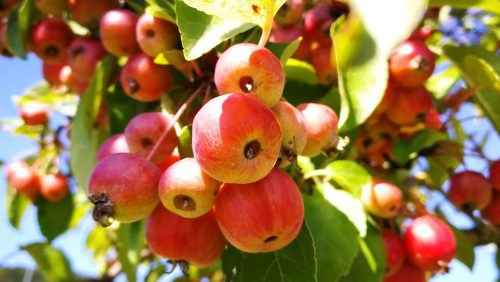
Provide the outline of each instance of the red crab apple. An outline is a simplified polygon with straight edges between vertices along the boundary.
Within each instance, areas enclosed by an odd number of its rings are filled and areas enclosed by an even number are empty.
[[[484,208],[481,212],[482,217],[490,222],[491,224],[496,225],[500,225],[500,192],[494,190],[493,194],[492,199],[486,208]]]
[[[155,64],[153,59],[145,54],[141,53],[137,53],[129,59],[125,66],[122,69],[120,78],[122,86],[126,94],[132,98],[140,101],[147,102],[156,101],[160,99],[162,92],[168,91],[171,87],[173,83],[173,72],[169,66]]]
[[[232,46],[225,51],[220,57],[216,65],[214,79],[217,89],[220,94],[235,93],[245,93],[259,100],[269,107],[274,106],[280,99],[284,90],[285,77],[283,67],[280,61],[270,50],[251,43],[240,43]]]
[[[489,171],[489,180],[492,185],[496,190],[500,192],[500,160],[497,160],[491,164]]]
[[[392,53],[389,60],[389,67],[390,77],[396,81],[400,85],[406,87],[415,87],[423,84],[433,73],[435,65],[435,60],[433,55],[422,40],[408,40],[399,45]]]
[[[160,163],[156,164],[162,173],[166,171],[165,170],[173,164],[180,160],[181,158],[177,150],[173,150],[175,151],[164,161]]]
[[[99,161],[103,159],[109,155],[117,153],[127,153],[130,151],[129,150],[124,133],[119,133],[121,134],[116,134],[110,137],[103,142],[98,151],[97,156],[97,160]]]
[[[276,14],[274,19],[278,25],[283,26],[290,26],[295,24],[301,19],[303,10],[305,5],[304,0],[287,0],[280,8]]]
[[[321,84],[328,85],[332,84],[337,78],[337,72],[336,61],[332,60],[331,53],[331,46],[320,46],[312,49],[311,54],[311,63],[318,77]]]
[[[43,62],[42,67],[43,78],[52,86],[60,86],[62,83],[60,78],[60,74],[65,65],[62,65],[50,64],[46,62]]]
[[[303,118],[301,112],[288,102],[283,101],[279,101],[272,109],[280,125],[282,132],[281,155],[280,153],[279,165],[283,167],[293,162],[298,154],[302,153],[307,141],[307,134]]]
[[[212,210],[200,217],[194,218],[184,218],[169,211],[160,204],[156,208],[148,217],[146,225],[146,237],[150,250],[157,255],[177,261],[186,261],[198,267],[207,267],[216,261],[220,256],[226,245],[226,241],[217,224],[214,214]]]
[[[271,110],[259,101],[247,95],[241,94],[228,94],[214,98],[204,105],[195,116],[193,123],[192,146],[195,159],[206,173],[220,182],[231,183],[250,183],[261,179],[269,173],[274,166],[279,156],[281,144],[281,128],[276,118]]]
[[[417,267],[407,260],[405,260],[397,271],[391,275],[385,276],[383,282],[426,282],[425,272]]]
[[[447,194],[449,200],[457,207],[464,210],[469,210],[471,211],[475,209],[482,210],[488,205],[492,197],[492,186],[482,174],[474,171],[462,171],[464,172],[457,173],[452,176],[450,180],[450,187]]]
[[[426,215],[415,219],[409,227],[405,230],[404,241],[407,258],[415,265],[425,271],[439,271],[447,268],[447,264],[455,256],[456,248],[456,240],[453,232],[448,225],[436,217],[430,215]]]
[[[296,58],[302,60],[308,60],[310,56],[311,50],[311,43],[309,39],[306,35],[302,27],[292,26],[287,27],[279,27],[273,28],[270,38],[270,42],[281,43],[288,43],[293,41],[302,36],[302,39],[297,49],[293,55]]]
[[[293,179],[283,171],[275,167],[267,176],[257,182],[246,184],[223,184],[216,199],[215,208],[216,219],[226,239],[234,246],[242,251],[251,253],[272,252],[283,248],[295,239],[301,228],[304,215],[304,206],[300,191]]]
[[[382,230],[382,235],[387,256],[386,259],[386,275],[391,275],[395,273],[401,266],[405,258],[404,247],[403,243],[401,239],[395,231],[387,229]]]
[[[148,214],[152,212],[159,203],[158,192],[158,184],[161,174],[155,165],[141,157],[130,153],[116,153],[109,156],[98,162],[91,174],[89,182],[89,199],[95,206],[93,212],[93,218],[103,226],[108,226],[115,220],[125,223],[137,221],[146,218]]]
[[[86,37],[81,37],[75,39],[70,45],[68,51],[70,55],[69,64],[72,70],[73,75],[78,79],[82,81],[90,81],[96,69],[98,62],[102,60],[107,54],[99,39],[90,38]]]
[[[150,153],[171,121],[172,117],[160,112],[149,112],[145,113],[142,113],[134,117],[127,126],[124,133],[130,152],[131,152],[146,158]],[[166,160],[170,156],[177,145],[178,139],[174,128],[172,125],[166,137],[158,147],[151,159],[152,163],[160,163]]]
[[[435,130],[441,130],[443,125],[441,119],[439,112],[436,109],[432,108],[427,113],[424,122],[426,127]]]
[[[69,191],[65,176],[60,174],[49,174],[41,176],[40,181],[40,194],[46,199],[51,202],[57,202],[61,200],[66,196]]]
[[[163,19],[155,17],[148,13],[144,13],[139,19],[136,26],[135,33],[136,39],[142,51],[149,56],[153,58],[166,51],[176,49],[180,46],[180,35],[177,26]]]
[[[338,118],[335,112],[330,108],[322,104],[314,103],[305,103],[297,106],[297,109],[303,114],[307,135],[307,140],[306,145],[301,155],[312,157],[319,155],[323,149],[326,149],[331,144],[332,140],[337,138]]]
[[[394,83],[390,80],[387,83],[386,89],[384,93],[384,95],[381,101],[375,110],[374,114],[381,114],[387,111],[394,103],[397,93],[396,87]]]
[[[63,13],[69,10],[69,5],[68,0],[35,0],[35,4],[38,9],[42,12],[46,14],[61,16]]]
[[[0,0],[0,18],[4,17],[8,17],[10,13],[15,7],[15,6],[19,4],[20,1],[18,0]]]
[[[69,7],[72,19],[79,24],[85,27],[92,29],[97,29],[99,24],[100,20],[105,13],[110,10],[119,8],[119,0],[69,0]]]
[[[361,199],[363,206],[371,213],[379,217],[386,218],[393,218],[399,214],[402,203],[402,194],[399,188],[392,184],[382,179],[373,179],[369,184],[364,186],[362,190]]]
[[[11,163],[7,169],[7,180],[9,184],[19,192],[19,193],[32,200],[34,200],[39,191],[40,187],[40,178],[37,172],[30,166],[22,161]]]
[[[49,114],[49,109],[48,105],[37,102],[31,101],[33,102],[27,102],[22,105],[20,111],[21,117],[26,125],[33,126],[44,125],[48,122]]]
[[[387,109],[386,114],[387,116],[392,122],[403,126],[415,124],[416,122],[425,120],[426,113],[432,108],[432,97],[428,91],[422,86],[417,87],[404,89],[399,87],[395,100],[390,108]]]
[[[100,35],[103,46],[110,54],[117,56],[125,56],[130,55],[140,50],[136,39],[135,30],[138,19],[136,15],[131,11],[124,9],[109,10],[101,19],[100,24]]]
[[[211,210],[215,201],[217,193],[221,183],[211,177],[202,171],[200,167],[194,158],[184,158],[171,165],[162,175],[159,184],[159,194],[160,200],[165,208],[176,214],[186,218],[193,218],[201,216]]]
[[[53,64],[65,64],[68,59],[68,55],[66,51],[72,41],[74,36],[72,30],[64,20],[59,18],[45,18],[38,21],[32,29],[31,34],[30,45],[34,53],[44,61]]]

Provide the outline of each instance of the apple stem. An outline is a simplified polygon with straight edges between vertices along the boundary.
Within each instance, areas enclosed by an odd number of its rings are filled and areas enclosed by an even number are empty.
[[[266,44],[269,38],[271,33],[274,15],[274,7],[275,1],[267,1],[266,10],[266,17],[264,25],[262,28],[262,34],[259,41],[258,45],[261,47],[265,47]]]
[[[199,94],[203,89],[205,85],[201,84],[197,89],[179,108],[175,114],[172,119],[171,118],[168,125],[152,149],[149,153],[147,157],[147,160],[151,161],[152,158],[158,149],[160,145],[164,140],[167,136],[169,132],[173,127],[173,125],[177,122],[188,107],[192,102]]]

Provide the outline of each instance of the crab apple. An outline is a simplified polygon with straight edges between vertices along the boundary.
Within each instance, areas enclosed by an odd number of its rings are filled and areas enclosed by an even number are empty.
[[[49,174],[41,176],[40,181],[40,194],[46,199],[51,202],[57,202],[61,200],[66,196],[69,191],[68,185],[66,181],[66,177],[61,174]]]
[[[300,231],[304,216],[304,207],[302,198],[299,188],[291,177],[279,168],[274,168],[267,176],[257,182],[246,184],[230,184],[226,183],[222,185],[217,196],[215,207],[216,218],[220,228],[226,239],[234,246],[242,251],[251,253],[272,252],[281,249],[293,241]]]
[[[329,35],[330,28],[333,22],[338,18],[344,14],[349,12],[348,6],[344,3],[337,1],[332,1],[329,3],[319,3],[305,13],[304,18],[304,26],[307,33],[317,42],[321,45],[327,46],[331,46],[331,39]]]
[[[435,59],[431,51],[427,47],[423,41],[419,40],[408,40],[399,45],[392,53],[389,60],[389,67],[390,77],[396,81],[399,84],[405,87],[415,87],[423,84],[433,73],[435,66]]]
[[[61,15],[69,10],[69,5],[68,0],[35,0],[35,4],[38,9],[39,10],[44,13],[47,14],[60,16]]]
[[[157,167],[153,164],[145,159],[137,155],[129,153],[116,153],[108,156],[97,163],[91,174],[89,182],[89,199],[95,206],[93,212],[93,219],[104,226],[108,226],[115,220],[125,223],[137,221],[146,218],[148,214],[152,212],[159,203],[158,192],[158,184],[161,174]]]
[[[384,246],[386,250],[387,257],[386,258],[386,275],[391,275],[395,273],[401,266],[405,258],[405,254],[403,242],[399,236],[395,231],[388,229],[383,229],[382,232],[382,237],[384,241]]]
[[[173,83],[173,73],[170,67],[165,65],[159,65],[155,64],[153,59],[145,54],[141,53],[137,53],[128,60],[121,72],[120,78],[122,86],[126,94],[132,98],[140,101],[147,102],[156,101],[160,99],[162,92],[168,91],[171,87]]]
[[[394,218],[399,214],[402,203],[402,194],[399,188],[392,184],[382,179],[373,179],[369,184],[364,186],[362,190],[361,197],[361,201],[364,207],[371,213],[379,217],[384,218]]]
[[[186,218],[193,218],[201,216],[211,210],[215,201],[217,193],[221,183],[211,177],[202,171],[200,167],[194,158],[184,158],[171,165],[162,175],[159,184],[159,194],[160,200],[164,207],[176,214]]]
[[[103,142],[99,149],[97,153],[97,160],[99,161],[103,159],[109,155],[117,153],[126,153],[130,152],[127,143],[125,136],[123,133],[119,133],[121,134],[116,134],[110,137]]]
[[[60,74],[65,65],[50,64],[46,62],[43,62],[42,66],[42,70],[43,78],[52,86],[60,86],[62,83],[60,78]]]
[[[72,70],[74,76],[78,79],[82,81],[90,81],[96,69],[98,62],[102,60],[107,54],[99,39],[90,38],[86,37],[80,37],[73,40],[69,47],[68,51],[70,55],[69,58],[69,64]]]
[[[30,40],[30,45],[34,53],[44,61],[53,64],[65,64],[68,59],[68,55],[66,51],[73,39],[74,35],[71,29],[63,19],[57,18],[45,18],[38,21],[32,29]]]
[[[200,217],[194,218],[184,218],[169,211],[160,204],[156,208],[148,217],[146,225],[146,239],[152,252],[159,256],[168,258],[175,261],[186,261],[189,263],[201,268],[209,266],[219,258],[227,243],[216,222],[213,210]]]
[[[285,81],[285,76],[283,67],[280,61],[270,50],[251,43],[240,43],[232,46],[225,51],[220,57],[215,67],[214,79],[217,89],[220,94],[235,93],[245,93],[257,99],[269,107],[274,106],[280,99],[283,92]]]
[[[450,180],[450,187],[447,194],[449,200],[457,207],[464,210],[472,210],[476,209],[481,210],[487,206],[491,200],[492,196],[492,186],[482,174],[474,171],[462,171],[464,172],[457,173],[452,176]]]
[[[482,217],[490,222],[491,224],[496,225],[500,225],[500,192],[494,190],[492,198],[490,202],[481,212]]]
[[[119,0],[69,0],[69,8],[71,15],[72,19],[79,24],[85,27],[92,29],[97,29],[99,24],[100,20],[105,13],[110,10],[119,8]]]
[[[283,26],[290,26],[296,24],[301,18],[303,10],[305,5],[304,0],[287,0],[279,9],[276,14],[274,19],[278,25]]]
[[[297,106],[297,109],[303,114],[307,135],[307,140],[306,145],[301,155],[312,157],[319,155],[323,149],[326,149],[331,144],[331,140],[337,136],[338,122],[338,118],[335,112],[329,107],[325,105],[317,103],[305,103]]]
[[[10,185],[18,191],[19,193],[32,200],[34,200],[40,189],[40,178],[36,170],[30,166],[24,163],[13,162],[7,170],[7,179]]]
[[[337,78],[337,71],[336,62],[332,60],[331,55],[331,47],[327,46],[320,46],[317,48],[313,48],[311,52],[311,63],[318,77],[321,84],[328,85],[332,84]]]
[[[6,178],[8,182],[11,182],[11,179],[16,172],[17,171],[21,169],[28,168],[30,167],[25,161],[21,160],[17,160],[9,163],[6,169]]]
[[[443,126],[439,112],[436,109],[432,108],[427,113],[424,122],[426,127],[430,129],[437,130],[437,131],[441,130],[442,126]]]
[[[32,101],[33,102],[27,102],[23,104],[20,109],[20,113],[21,117],[26,125],[33,126],[44,125],[48,122],[49,116],[49,107],[45,104],[40,103]]]
[[[125,138],[130,152],[134,153],[145,158],[148,156],[172,120],[172,116],[157,112],[146,112],[135,116],[128,124],[124,132]],[[166,160],[170,156],[177,145],[178,139],[174,128],[172,125],[166,137],[158,147],[151,159],[152,163],[160,163]]]
[[[374,112],[374,114],[381,114],[387,111],[394,103],[397,93],[396,87],[393,82],[390,79],[387,83],[386,89],[384,93],[384,95],[381,101],[378,105]]]
[[[177,26],[163,19],[155,17],[152,14],[146,13],[141,15],[136,26],[135,33],[136,39],[142,51],[149,56],[153,58],[166,51],[176,49],[180,46],[180,35]]]
[[[493,162],[490,167],[489,170],[489,180],[493,187],[498,191],[500,191],[500,160],[496,160],[498,161]]]
[[[426,282],[426,277],[425,272],[417,267],[407,260],[405,260],[396,272],[391,275],[385,276],[383,282]]]
[[[0,18],[4,17],[8,17],[11,11],[19,4],[19,0],[0,0]]]
[[[453,232],[449,226],[438,218],[431,215],[427,215],[416,218],[405,231],[404,242],[407,258],[415,265],[425,271],[430,271],[434,272],[446,269],[448,262],[455,256],[456,250],[456,240]]]
[[[391,107],[387,109],[386,114],[389,119],[394,123],[402,126],[411,125],[419,121],[425,120],[426,113],[432,108],[432,98],[430,93],[422,86],[404,89],[399,88],[394,102]]]
[[[103,46],[110,54],[117,56],[125,56],[130,55],[140,50],[136,37],[135,30],[138,18],[133,12],[125,9],[109,10],[101,19],[100,24],[100,35]]]
[[[279,164],[282,168],[287,165],[296,158],[296,156],[302,152],[305,147],[307,140],[307,134],[303,118],[301,112],[288,102],[283,101],[279,101],[272,109],[280,125],[282,132],[281,154],[280,155]]]
[[[297,49],[293,55],[293,57],[299,59],[304,60],[308,60],[310,56],[311,52],[311,43],[308,36],[307,37],[302,27],[292,26],[287,27],[279,27],[273,28],[272,32],[269,39],[270,42],[279,43],[288,43],[293,41],[300,37],[303,37]]]
[[[205,172],[218,181],[228,183],[250,183],[261,179],[269,173],[274,166],[279,156],[281,144],[281,128],[276,118],[271,110],[257,100],[247,95],[241,94],[228,94],[214,98],[204,105],[196,115],[193,122],[192,135],[192,145],[194,157]]]
[[[162,173],[166,171],[170,166],[180,160],[181,160],[181,158],[177,150],[173,150],[175,151],[164,161],[160,163],[156,164]]]

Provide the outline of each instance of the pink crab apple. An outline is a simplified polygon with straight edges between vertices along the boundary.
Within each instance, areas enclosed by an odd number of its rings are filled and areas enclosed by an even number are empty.
[[[216,65],[214,79],[219,94],[236,93],[245,93],[257,99],[269,107],[274,106],[280,99],[284,90],[285,77],[283,67],[280,61],[270,50],[251,43],[240,43],[232,46],[225,51],[220,57]]]
[[[39,175],[35,169],[23,161],[17,161],[10,164],[7,169],[7,180],[9,184],[21,194],[30,199],[30,200],[34,200],[40,189],[40,179]]]
[[[72,19],[79,24],[85,27],[92,29],[97,30],[99,25],[100,20],[105,13],[110,10],[119,8],[119,0],[69,0],[69,8],[71,15]]]
[[[402,203],[402,194],[399,188],[392,184],[382,179],[373,179],[370,184],[364,186],[362,190],[361,201],[364,207],[371,213],[379,217],[386,218],[393,218],[399,214]]]
[[[226,239],[234,246],[242,251],[251,253],[272,252],[281,249],[293,241],[300,231],[304,216],[304,207],[302,198],[299,188],[290,176],[278,168],[274,168],[267,176],[257,182],[246,184],[230,184],[226,183],[221,186],[215,205],[215,212],[217,221]]]
[[[127,126],[124,133],[130,152],[146,158],[152,150],[169,124],[172,118],[170,115],[167,115],[160,112],[145,112],[134,117]],[[174,128],[172,125],[166,137],[151,158],[152,163],[160,163],[166,160],[170,156],[177,145],[178,139]]]
[[[146,229],[146,239],[151,250],[156,255],[176,261],[184,261],[201,268],[207,267],[213,263],[219,258],[227,243],[216,222],[213,210],[211,210],[200,217],[194,218],[184,218],[169,211],[160,204],[156,208],[147,218]]]
[[[135,30],[138,18],[133,12],[125,9],[117,9],[106,12],[100,21],[100,38],[105,49],[111,54],[118,56],[128,56],[140,50],[135,34]]]
[[[45,18],[38,21],[32,29],[30,43],[31,48],[36,55],[44,61],[53,64],[65,64],[68,59],[68,55],[66,51],[72,41],[74,36],[72,31],[68,25],[63,19],[57,18]]]
[[[228,94],[214,98],[204,105],[195,116],[193,123],[192,145],[194,156],[203,171],[218,181],[228,183],[250,183],[261,179],[269,173],[274,166],[279,156],[281,144],[281,128],[276,118],[271,110],[259,101],[245,94]]]
[[[325,105],[317,103],[305,103],[297,106],[297,109],[303,114],[307,135],[307,141],[304,149],[301,154],[305,156],[313,157],[318,155],[331,144],[333,140],[337,138],[338,118],[336,114],[332,109]]]
[[[61,174],[47,174],[40,177],[40,194],[46,199],[51,202],[59,202],[68,194],[69,190],[68,185],[66,181],[66,177]]]
[[[491,200],[492,196],[492,186],[482,174],[474,171],[462,171],[451,176],[450,181],[450,187],[447,194],[449,200],[457,207],[464,210],[472,210],[476,209],[481,210],[487,206]]]
[[[33,126],[44,125],[48,122],[49,116],[49,109],[48,105],[33,101],[31,101],[23,104],[20,109],[20,113],[21,117],[26,125]]]
[[[171,165],[162,175],[159,184],[159,194],[160,200],[164,207],[176,214],[186,218],[193,218],[201,216],[211,210],[215,201],[217,193],[221,183],[211,177],[202,171],[200,167],[194,158],[184,158]]]
[[[137,221],[145,218],[153,211],[160,201],[158,197],[158,184],[161,174],[156,166],[142,157],[129,153],[118,153],[110,155],[97,163],[91,174],[89,182],[89,199],[94,204],[93,219],[105,227],[110,225],[115,220],[125,223]]]
[[[116,134],[110,137],[103,142],[99,149],[97,153],[97,160],[99,161],[103,159],[109,155],[117,153],[127,153],[130,151],[129,150],[125,136],[123,133],[119,133],[121,134]]]
[[[384,246],[386,250],[387,257],[386,258],[386,271],[385,275],[391,275],[395,273],[402,265],[405,258],[405,252],[403,243],[401,239],[397,233],[393,230],[387,229],[382,229],[382,235],[384,242]]]
[[[399,45],[392,53],[389,60],[389,70],[391,78],[395,80],[400,85],[406,87],[415,87],[423,84],[432,74],[435,67],[435,60],[433,55],[422,40],[408,40]]]
[[[169,167],[178,161],[182,159],[181,158],[177,150],[173,150],[175,151],[164,161],[160,163],[156,164],[162,173],[166,171]]]
[[[172,87],[173,81],[173,73],[170,67],[165,65],[159,65],[155,64],[153,59],[145,54],[141,53],[137,53],[128,60],[121,72],[120,78],[122,86],[128,96],[139,101],[147,102],[156,101],[160,99],[162,93],[167,91]]]
[[[425,272],[414,265],[409,261],[405,260],[400,267],[396,272],[390,275],[385,276],[383,282],[426,282],[426,277]]]
[[[290,26],[295,24],[301,19],[303,10],[305,5],[304,0],[287,0],[280,8],[276,14],[274,19],[277,24],[281,26]]]
[[[99,39],[87,37],[79,37],[74,40],[70,45],[68,50],[69,54],[69,64],[72,70],[74,76],[81,81],[90,81],[96,69],[97,65],[107,54],[107,53]]]
[[[160,54],[166,51],[180,48],[180,35],[177,26],[163,19],[155,17],[152,14],[146,13],[139,17],[136,27],[135,32],[136,39],[142,51],[149,56],[154,58]]]

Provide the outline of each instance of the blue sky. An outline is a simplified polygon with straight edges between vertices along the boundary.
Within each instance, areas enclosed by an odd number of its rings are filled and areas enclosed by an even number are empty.
[[[35,263],[27,253],[16,252],[20,246],[34,242],[40,242],[44,241],[36,223],[36,210],[32,205],[27,211],[22,221],[20,230],[15,230],[8,222],[5,212],[5,199],[6,185],[4,177],[0,177],[0,243],[0,267],[18,267],[35,268]],[[17,117],[18,111],[12,99],[13,95],[19,95],[28,87],[42,80],[41,69],[41,62],[31,54],[25,62],[19,59],[10,59],[0,56],[0,118]],[[91,254],[85,250],[86,235],[94,224],[88,215],[79,226],[58,237],[54,242],[54,246],[60,249],[70,260],[74,271],[78,274],[86,276],[97,276],[97,270],[92,260]],[[430,281],[439,282],[467,282],[471,281],[492,282],[497,280],[497,270],[495,264],[495,256],[496,248],[492,245],[476,248],[476,261],[472,272],[456,260],[451,263],[451,272],[447,275],[437,275]],[[16,136],[6,132],[0,131],[0,160],[8,160],[19,154],[36,148],[36,144],[27,138]],[[491,131],[491,127],[487,122],[470,120],[463,125],[467,133],[472,133],[479,138],[487,131]],[[486,144],[485,153],[491,159],[500,159],[500,138],[494,133]],[[458,226],[466,227],[470,223],[450,206],[445,204],[444,210],[451,215],[452,222]],[[466,158],[467,168],[484,172],[485,163],[473,158]],[[474,110],[472,107],[467,107],[459,113],[463,118],[472,115]],[[5,175],[3,166],[0,170],[0,174]],[[440,199],[435,199],[434,204],[441,203]],[[118,281],[123,281],[125,277],[119,277]]]

